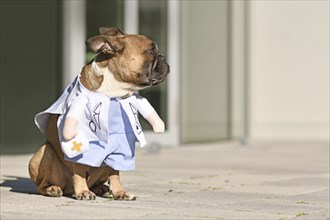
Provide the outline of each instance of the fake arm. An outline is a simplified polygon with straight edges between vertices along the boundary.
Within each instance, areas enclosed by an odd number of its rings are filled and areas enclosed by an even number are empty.
[[[151,105],[147,99],[139,95],[135,95],[137,96],[138,108],[140,109],[138,109],[142,116],[149,122],[152,127],[154,132],[157,133],[164,133],[165,129],[165,124]]]
[[[87,103],[87,99],[83,97],[78,97],[71,105],[68,111],[64,122],[64,126],[62,132],[63,138],[67,141],[73,139],[78,133],[77,134],[77,129],[78,121],[84,112],[84,105],[85,107]]]

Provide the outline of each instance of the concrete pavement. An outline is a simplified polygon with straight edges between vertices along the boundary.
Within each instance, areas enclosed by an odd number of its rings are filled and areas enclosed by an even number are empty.
[[[149,153],[145,150],[137,150],[137,167],[135,171],[122,173],[122,181],[127,191],[134,193],[138,198],[135,202],[115,201],[108,198],[97,197],[95,201],[78,201],[70,197],[52,198],[36,194],[36,190],[28,175],[27,164],[32,155],[1,155],[1,184],[0,191],[1,219],[172,219],[274,219],[278,220],[293,219],[322,219],[329,220],[329,143],[303,142],[282,143],[278,142],[266,142],[264,143],[255,143],[250,146],[242,146],[236,143],[220,143],[200,144],[170,148],[163,148],[157,153]]]

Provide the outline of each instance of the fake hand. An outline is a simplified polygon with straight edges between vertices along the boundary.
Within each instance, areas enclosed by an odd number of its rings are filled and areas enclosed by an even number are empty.
[[[164,133],[165,131],[165,125],[163,121],[159,121],[161,122],[158,122],[153,125],[153,131],[156,133]]]
[[[153,112],[146,118],[151,125],[153,129],[154,132],[157,133],[164,133],[165,129],[165,125],[164,123],[160,118],[156,112],[155,110],[154,112]]]

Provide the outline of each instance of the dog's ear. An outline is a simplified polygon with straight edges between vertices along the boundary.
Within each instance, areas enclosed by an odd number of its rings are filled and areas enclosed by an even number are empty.
[[[86,42],[87,47],[95,53],[104,52],[102,53],[109,54],[113,54],[117,52],[122,50],[124,46],[122,42],[116,37],[112,37],[105,35],[99,35],[97,36],[96,36],[89,38]]]
[[[124,35],[126,34],[119,29],[120,28],[114,27],[100,27],[99,30],[100,34],[102,35],[115,36],[119,36]]]

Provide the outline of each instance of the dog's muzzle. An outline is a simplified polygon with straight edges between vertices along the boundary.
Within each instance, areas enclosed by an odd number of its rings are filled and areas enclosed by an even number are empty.
[[[151,75],[150,73],[149,80],[150,86],[153,86],[158,84],[164,81],[169,73],[170,72],[170,68],[167,62],[166,61],[165,57],[161,55],[157,55],[152,66]]]

